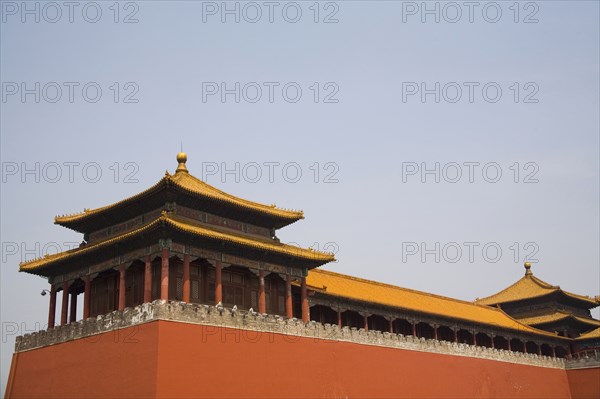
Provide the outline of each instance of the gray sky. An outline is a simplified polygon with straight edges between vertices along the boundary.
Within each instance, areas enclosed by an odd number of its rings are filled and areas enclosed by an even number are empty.
[[[1,46],[2,265],[0,282],[2,332],[1,357],[2,393],[5,385],[15,336],[40,328],[47,322],[48,297],[39,296],[47,281],[17,272],[19,262],[82,241],[75,232],[53,225],[53,216],[109,204],[145,189],[176,168],[175,156],[183,142],[190,172],[221,189],[245,198],[304,211],[306,219],[278,232],[282,241],[336,251],[339,261],[326,269],[467,300],[494,294],[522,276],[524,257],[532,258],[534,275],[572,292],[599,295],[599,7],[596,1],[493,2],[427,3],[428,14],[420,2],[371,1],[227,3],[228,14],[219,2],[181,1],[143,1],[122,3],[117,11],[112,2],[78,2],[71,8],[27,1],[28,14],[20,2],[2,1]]]

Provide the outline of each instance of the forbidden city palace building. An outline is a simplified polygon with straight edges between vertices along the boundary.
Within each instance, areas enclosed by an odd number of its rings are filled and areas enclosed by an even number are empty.
[[[600,297],[591,298],[563,291],[560,287],[551,285],[541,280],[533,275],[530,264],[525,264],[526,271],[525,276],[509,287],[502,291],[489,297],[477,300],[476,303],[485,305],[501,307],[508,314],[523,323],[565,337],[578,338],[585,333],[600,327],[600,321],[591,317],[590,309],[597,307],[600,302]]]
[[[19,270],[49,279],[48,329],[17,338],[5,398],[168,397],[298,397],[533,397],[600,398],[600,321],[591,317],[590,310],[600,305],[600,298],[569,293],[534,276],[527,262],[523,279],[494,295],[468,302],[331,272],[318,268],[334,260],[333,254],[284,244],[277,238],[276,231],[303,218],[303,213],[241,199],[217,189],[192,176],[186,168],[187,155],[179,153],[177,170],[145,191],[111,205],[73,215],[56,217],[55,223],[84,234],[79,248],[22,263]]]

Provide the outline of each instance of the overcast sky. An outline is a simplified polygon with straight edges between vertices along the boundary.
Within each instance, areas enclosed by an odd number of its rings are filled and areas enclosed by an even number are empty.
[[[79,243],[83,236],[53,224],[54,216],[102,206],[142,191],[176,168],[175,156],[183,144],[191,174],[239,197],[305,211],[305,219],[277,232],[282,241],[334,251],[339,261],[323,268],[465,300],[491,295],[522,277],[525,257],[534,263],[533,274],[567,290],[586,295],[599,295],[599,9],[597,1],[477,2],[435,3],[379,1],[236,3],[177,1],[98,2],[52,3],[2,1],[1,46],[1,146],[2,168],[1,217],[2,266],[0,279],[2,332],[1,361],[3,393],[16,335],[45,327],[49,300],[39,292],[49,286],[43,278],[18,273],[18,262]]]

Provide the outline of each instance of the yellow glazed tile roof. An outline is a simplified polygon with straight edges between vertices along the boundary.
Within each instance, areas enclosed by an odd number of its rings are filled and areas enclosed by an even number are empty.
[[[333,254],[276,242],[267,238],[250,237],[225,230],[217,227],[201,225],[181,220],[164,212],[161,216],[143,226],[131,231],[103,241],[82,246],[82,247],[32,260],[20,263],[20,271],[32,272],[60,260],[64,260],[116,244],[134,236],[144,233],[163,224],[183,232],[253,248],[291,256],[293,257],[325,263],[335,260]]]
[[[476,323],[541,335],[557,337],[557,335],[536,329],[521,323],[509,316],[500,309],[418,291],[354,277],[320,269],[314,269],[309,271],[307,279],[307,285],[327,295],[392,307]]]
[[[113,204],[91,210],[87,209],[80,213],[69,215],[63,215],[55,217],[55,224],[66,224],[83,220],[89,216],[98,214],[115,208],[121,205],[134,202],[159,189],[164,186],[173,186],[185,192],[199,197],[211,199],[222,203],[232,205],[246,210],[258,212],[267,215],[291,221],[295,221],[303,219],[303,212],[298,210],[291,210],[279,208],[274,205],[266,205],[237,197],[222,191],[204,182],[188,173],[184,165],[184,169],[179,168],[174,175],[170,175],[167,171],[163,178],[157,183],[151,187],[135,195],[117,202]]]
[[[270,205],[266,205],[240,198],[224,192],[206,183],[187,173],[176,173],[170,177],[171,182],[180,188],[189,192],[189,193],[207,197],[217,200],[235,205],[252,210],[258,211],[280,217],[297,220],[303,218],[303,212],[298,210],[292,210],[277,208],[274,204]]]
[[[600,321],[590,318],[576,316],[570,313],[561,311],[557,311],[551,314],[521,318],[518,318],[519,321],[525,324],[532,325],[537,325],[561,320],[569,318],[575,319],[583,323],[588,324],[594,326],[600,326]]]
[[[526,273],[524,277],[505,289],[495,294],[485,298],[478,299],[474,302],[484,305],[493,305],[545,296],[556,292],[560,292],[566,296],[577,300],[585,302],[594,307],[600,305],[600,297],[595,298],[574,294],[563,290],[558,286],[554,286],[545,282],[534,276],[530,270],[531,265],[526,264]]]
[[[167,223],[176,228],[184,232],[195,234],[197,235],[229,242],[255,248],[314,261],[327,262],[335,261],[335,256],[331,253],[314,250],[311,248],[307,249],[291,245],[278,242],[268,238],[250,237],[240,234],[228,231],[215,226],[208,227],[179,219],[178,218],[165,216]]]
[[[597,339],[600,339],[600,327],[599,327],[595,329],[587,332],[576,338],[575,340]]]

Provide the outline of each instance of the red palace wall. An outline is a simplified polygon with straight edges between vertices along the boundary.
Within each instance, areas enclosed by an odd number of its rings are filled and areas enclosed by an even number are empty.
[[[595,387],[590,382],[600,370],[596,369],[566,371],[561,369],[537,367],[483,359],[438,354],[334,341],[158,320],[125,329],[14,354],[6,392],[6,398],[133,398],[137,397],[180,398],[204,397],[211,398],[322,398],[326,397],[379,398],[467,398],[476,397],[527,398],[571,398],[570,382],[580,388],[573,389],[574,397],[600,393],[600,387]]]
[[[588,369],[568,370],[567,374],[571,390],[572,399],[596,399],[600,398],[600,368],[586,368]]]

